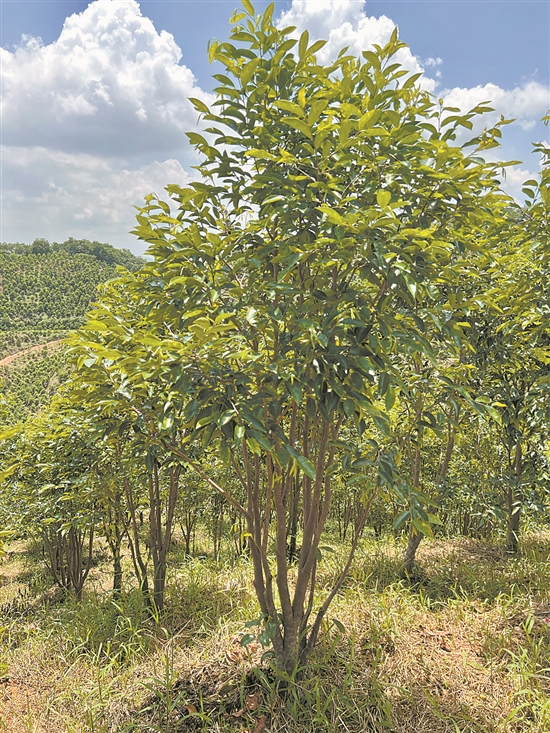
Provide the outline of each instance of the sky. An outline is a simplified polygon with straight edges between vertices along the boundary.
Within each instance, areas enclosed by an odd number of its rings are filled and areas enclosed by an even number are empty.
[[[240,0],[96,0],[90,3],[71,0],[0,0],[0,63],[2,115],[0,149],[0,242],[31,242],[38,237],[60,242],[70,236],[104,241],[142,253],[146,246],[129,234],[135,219],[135,209],[151,191],[160,194],[169,182],[183,185],[196,175],[192,168],[198,161],[184,133],[196,127],[197,115],[186,98],[193,96],[212,102],[213,68],[206,57],[208,40],[228,38],[230,17]],[[466,110],[483,101],[490,101],[495,110],[483,124],[494,122],[500,115],[517,120],[505,128],[502,149],[490,152],[494,159],[522,161],[508,171],[504,187],[519,198],[522,182],[538,173],[539,160],[532,152],[532,141],[549,141],[549,129],[539,121],[550,107],[550,0],[283,0],[275,3],[277,23],[309,30],[311,39],[327,39],[323,60],[328,60],[346,45],[354,54],[387,40],[397,24],[400,38],[409,45],[399,58],[409,69],[423,72],[422,85],[445,102]],[[269,3],[254,2],[257,12]]]

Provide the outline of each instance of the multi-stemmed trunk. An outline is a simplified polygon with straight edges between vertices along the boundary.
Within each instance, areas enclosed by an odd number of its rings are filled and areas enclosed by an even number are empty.
[[[163,501],[161,495],[160,479],[158,465],[155,463],[149,477],[149,499],[150,503],[149,516],[149,532],[150,548],[153,564],[153,597],[155,608],[160,613],[164,607],[164,603],[167,563],[166,559],[171,543],[176,503],[178,492],[181,467],[171,467],[168,472],[168,479],[169,485],[165,512],[163,512]]]
[[[436,485],[441,485],[446,477],[455,443],[455,433],[456,429],[451,419],[450,413],[447,425],[447,439],[444,454],[441,455],[438,466],[435,479]],[[403,560],[403,573],[408,576],[412,575],[416,561],[416,554],[419,546],[424,536],[422,532],[418,530],[410,522],[407,546]],[[413,485],[415,489],[419,489],[421,478],[421,461],[420,446],[418,442],[411,458]],[[421,409],[417,416],[419,421],[421,417]]]
[[[71,585],[79,602],[82,598],[82,594],[84,583],[90,571],[93,551],[94,528],[92,524],[91,526],[81,529],[73,527],[69,529],[67,540],[68,547],[67,550],[68,572]]]
[[[84,585],[90,571],[93,551],[94,527],[92,525],[82,528],[71,526],[67,532],[57,526],[43,533],[44,546],[46,551],[45,562],[56,584],[65,591],[72,589],[78,601],[82,600],[82,593]]]
[[[159,467],[156,462],[148,473],[149,523],[148,550],[146,555],[142,552],[139,529],[139,515],[133,486],[127,474],[122,474],[122,479],[129,516],[126,528],[135,573],[147,607],[153,616],[163,610],[166,578],[167,556],[171,543],[181,467],[177,466],[171,467],[167,470],[168,492],[165,502],[162,494]],[[148,572],[149,564],[152,559],[153,569],[152,594],[150,587]]]
[[[343,418],[335,416],[333,421],[320,416],[311,419],[305,415],[300,426],[296,406],[289,417],[289,444],[307,460],[314,471],[299,471],[291,460],[286,467],[276,460],[277,450],[260,458],[242,441],[239,455],[231,455],[231,464],[246,494],[246,502],[242,504],[215,482],[188,456],[177,445],[171,448],[192,467],[246,519],[254,577],[254,586],[267,631],[271,636],[276,663],[281,670],[291,676],[305,661],[316,643],[322,623],[331,602],[342,585],[349,570],[366,517],[367,507],[359,521],[346,563],[324,602],[314,612],[318,549],[330,508],[332,495],[330,469],[335,461],[336,443]],[[295,564],[288,561],[288,530],[292,525],[292,512],[297,503],[293,490],[297,490],[302,510],[302,544]],[[273,539],[275,548],[275,571],[271,567],[268,555]]]

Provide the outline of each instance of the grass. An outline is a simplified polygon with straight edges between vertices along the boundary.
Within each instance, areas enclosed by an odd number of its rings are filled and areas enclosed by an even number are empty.
[[[99,552],[81,604],[52,589],[35,547],[23,542],[15,543],[0,567],[0,730],[9,733],[131,733],[182,733],[186,731],[301,733],[344,731],[459,733],[547,733],[550,729],[550,631],[543,620],[550,615],[550,534],[542,531],[526,537],[521,558],[509,558],[495,546],[467,539],[428,541],[419,550],[419,575],[412,581],[399,580],[399,559],[403,548],[392,539],[364,539],[348,580],[331,608],[322,637],[309,666],[293,685],[285,687],[261,657],[263,650],[253,642],[246,650],[238,644],[246,622],[258,615],[248,561],[227,557],[216,563],[207,556],[187,558],[175,547],[168,585],[166,614],[155,623],[147,619],[139,594],[130,586],[115,600],[108,589],[110,571],[107,554]],[[342,552],[325,553],[321,564],[319,601],[337,572]]]

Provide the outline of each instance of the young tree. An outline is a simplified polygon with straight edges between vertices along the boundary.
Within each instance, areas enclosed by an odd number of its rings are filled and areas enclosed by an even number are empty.
[[[102,372],[112,400],[126,400],[136,425],[164,395],[154,425],[171,417],[178,431],[158,433],[165,447],[195,470],[241,514],[247,522],[256,593],[279,667],[291,673],[313,650],[322,621],[351,564],[359,531],[338,580],[320,605],[315,598],[318,551],[332,499],[332,477],[341,465],[361,477],[363,462],[356,446],[370,420],[388,434],[388,422],[379,401],[401,380],[393,358],[396,353],[434,358],[426,322],[431,321],[440,339],[459,346],[464,334],[440,294],[449,282],[458,287],[475,263],[476,252],[483,249],[487,222],[497,215],[501,204],[493,169],[453,144],[458,126],[467,125],[480,108],[462,116],[439,106],[393,58],[402,45],[395,32],[387,45],[354,58],[342,51],[334,63],[323,67],[315,55],[324,42],[311,45],[306,31],[298,42],[272,24],[273,6],[257,17],[247,0],[244,13],[236,14],[230,43],[212,43],[209,56],[223,65],[213,109],[194,99],[196,108],[210,124],[207,138],[192,132],[189,137],[203,155],[202,180],[187,187],[167,187],[180,212],[173,217],[169,204],[151,195],[139,214],[135,233],[149,244],[153,261],[120,287],[120,300],[133,303],[132,327],[125,327],[111,306],[100,306],[79,343],[81,364]],[[208,450],[216,450],[242,486],[246,502],[215,482],[189,451],[198,438]],[[289,570],[286,543],[292,492],[299,490],[303,532],[297,567]],[[151,395],[137,410],[123,390]]]
[[[90,444],[80,422],[82,416],[59,397],[53,401],[50,409],[21,426],[11,450],[10,465],[4,473],[5,482],[2,488],[2,502],[16,511],[19,528],[42,539],[45,562],[55,583],[64,590],[72,590],[80,601],[84,585],[90,571],[95,529],[98,518],[96,505],[98,488],[92,471],[96,456],[95,446]]]

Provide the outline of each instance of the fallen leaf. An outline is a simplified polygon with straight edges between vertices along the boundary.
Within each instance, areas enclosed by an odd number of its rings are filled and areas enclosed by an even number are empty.
[[[185,706],[187,710],[189,715],[195,714],[198,712],[196,707],[193,704],[189,704]]]
[[[239,652],[235,650],[228,650],[225,654],[227,660],[232,663],[235,664],[242,660],[242,654]]]
[[[267,728],[265,715],[261,715],[258,719],[255,727],[253,733],[261,733]]]
[[[259,706],[260,702],[259,694],[255,693],[247,696],[246,703],[248,710],[252,711],[256,710]]]
[[[242,716],[244,712],[244,709],[240,709],[231,713],[232,716],[237,718]]]

